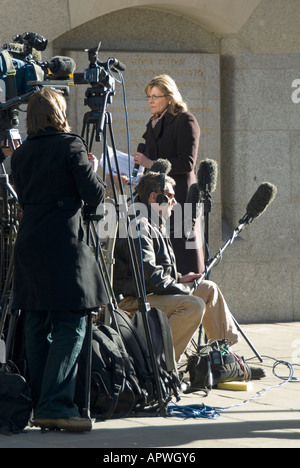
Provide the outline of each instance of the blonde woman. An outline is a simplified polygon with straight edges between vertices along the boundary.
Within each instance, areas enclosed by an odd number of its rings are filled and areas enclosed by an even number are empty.
[[[13,309],[21,309],[24,315],[25,343],[34,407],[34,421],[37,426],[50,429],[56,428],[74,432],[88,431],[92,429],[90,420],[82,418],[74,401],[78,357],[84,340],[87,309],[96,309],[107,302],[97,263],[85,239],[81,209],[83,201],[94,208],[104,200],[104,186],[93,170],[84,141],[78,136],[71,133],[66,116],[66,102],[62,95],[50,89],[44,88],[33,95],[30,99],[27,112],[27,140],[12,154],[12,173],[13,181],[23,213],[15,246],[14,259],[14,272]]]
[[[152,116],[146,127],[146,131],[143,136],[146,146],[145,154],[139,153],[134,154],[135,162],[149,170],[152,166],[154,161],[160,158],[168,159],[173,168],[169,174],[176,182],[175,196],[178,203],[184,208],[189,188],[196,180],[196,166],[200,136],[200,127],[194,115],[188,111],[187,106],[182,97],[174,80],[169,75],[161,75],[152,79],[145,88],[147,98]],[[171,233],[171,237],[179,271],[183,274],[191,272],[202,273],[204,269],[204,258],[202,244],[202,235],[199,221],[188,241],[185,234],[185,226],[173,226],[175,232],[182,232],[182,236],[177,239],[177,234]]]

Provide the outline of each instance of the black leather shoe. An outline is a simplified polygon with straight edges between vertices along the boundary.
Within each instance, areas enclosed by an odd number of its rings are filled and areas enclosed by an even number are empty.
[[[38,418],[34,420],[34,425],[43,429],[56,430],[56,429],[79,433],[80,432],[88,432],[92,430],[92,422],[90,419],[75,417],[72,418],[58,419]]]

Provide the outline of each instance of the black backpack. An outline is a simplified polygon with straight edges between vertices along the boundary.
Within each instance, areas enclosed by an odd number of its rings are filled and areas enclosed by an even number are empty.
[[[4,372],[0,372],[0,433],[8,434],[11,433],[16,434],[21,432],[27,426],[31,416],[32,406],[32,401],[30,391],[26,380],[20,375],[2,371]]]
[[[155,409],[158,401],[157,389],[141,316],[137,313],[134,323],[130,320],[125,312],[118,308],[114,311],[115,327],[118,331],[107,325],[93,326],[92,337],[92,357],[91,380],[90,410],[92,418],[105,419],[125,417],[132,413]],[[148,319],[150,323],[151,334],[154,335],[155,341],[154,345],[157,361],[159,377],[164,399],[166,406],[174,394],[179,401],[178,390],[180,386],[175,363],[172,337],[167,318],[159,309],[151,309]],[[79,359],[75,401],[81,412],[84,405],[85,372],[88,341],[86,336]]]
[[[140,386],[146,390],[148,394],[148,407],[157,404],[158,398],[155,379],[145,332],[145,329],[141,312],[137,311],[132,322],[129,318],[126,313],[119,309],[115,315],[121,336],[127,351],[133,360],[135,370]],[[154,351],[157,362],[157,366],[161,387],[163,392],[163,396],[166,406],[174,395],[179,402],[179,390],[181,386],[177,371],[174,354],[173,340],[172,335],[167,317],[163,312],[156,308],[152,307],[147,316]]]
[[[100,327],[93,326],[92,335],[92,355],[91,378],[90,411],[93,418],[104,420],[117,417],[127,417],[137,405],[145,405],[146,401],[146,396],[140,386],[135,374],[131,359],[128,355],[121,339],[117,332],[113,329],[105,325],[98,326]],[[78,371],[75,396],[75,401],[80,411],[82,411],[84,404],[85,375],[87,350],[89,343],[86,336],[78,362]]]
[[[174,351],[173,338],[168,319],[165,313],[158,308],[152,307],[148,313],[147,317],[148,321],[155,355],[157,360],[158,368],[165,399],[167,403],[174,395],[177,401],[180,401],[179,392],[181,385],[177,370]],[[139,335],[143,337],[146,343],[145,329],[142,316],[140,312],[137,312],[134,319],[134,323]]]

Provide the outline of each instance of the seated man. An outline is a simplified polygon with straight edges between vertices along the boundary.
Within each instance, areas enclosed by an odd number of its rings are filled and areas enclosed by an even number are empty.
[[[127,234],[132,235],[143,271],[148,304],[162,310],[168,317],[173,336],[176,362],[178,362],[193,335],[202,323],[209,340],[216,340],[227,339],[230,346],[239,341],[239,335],[227,305],[221,292],[216,284],[211,281],[203,281],[192,294],[193,281],[202,275],[191,273],[181,277],[177,271],[175,257],[170,241],[166,235],[165,222],[171,216],[173,207],[176,203],[174,196],[175,181],[166,175],[164,194],[168,198],[168,203],[158,204],[157,198],[161,192],[161,175],[153,172],[148,172],[141,180],[136,189],[137,195],[135,202],[135,208],[138,215],[136,219],[139,231],[138,237],[135,222],[131,222],[136,230]],[[119,231],[115,252],[116,264],[114,270],[114,290],[117,297],[121,295],[125,297],[119,302],[119,307],[129,312],[134,312],[138,310],[137,294],[132,270],[126,236],[121,236]]]

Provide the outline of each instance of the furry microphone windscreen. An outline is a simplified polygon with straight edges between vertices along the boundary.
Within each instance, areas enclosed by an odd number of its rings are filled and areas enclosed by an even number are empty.
[[[199,166],[198,173],[198,185],[201,192],[213,192],[216,190],[218,173],[218,165],[216,161],[210,159],[206,159],[201,161]]]
[[[159,159],[157,160],[156,160],[149,171],[158,173],[162,173],[167,174],[171,171],[172,167],[172,166],[169,160],[165,159]]]
[[[247,215],[252,219],[256,218],[262,214],[268,206],[273,201],[276,196],[277,192],[277,187],[272,184],[268,182],[264,182],[259,186],[257,190],[252,197],[247,206]]]
[[[187,204],[191,204],[192,210],[192,218],[194,219],[199,217],[201,212],[201,194],[197,183],[193,183],[195,184],[192,184],[188,192],[186,202]]]

